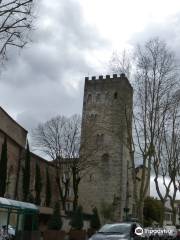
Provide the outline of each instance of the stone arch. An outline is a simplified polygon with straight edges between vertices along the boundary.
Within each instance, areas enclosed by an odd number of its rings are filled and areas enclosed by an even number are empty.
[[[91,121],[95,121],[97,118],[97,113],[92,113],[92,112],[88,114],[88,120]]]

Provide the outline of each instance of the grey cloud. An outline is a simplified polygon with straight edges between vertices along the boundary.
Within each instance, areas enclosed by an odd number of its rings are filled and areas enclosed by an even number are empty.
[[[170,16],[163,22],[150,22],[146,25],[144,30],[141,32],[137,33],[137,34],[132,36],[132,37],[129,41],[130,44],[134,46],[138,43],[142,43],[153,37],[158,37],[163,40],[167,43],[169,47],[175,51],[178,57],[180,57],[180,44],[179,46],[180,40],[180,27],[179,29],[180,21],[180,13],[177,14],[172,16]]]
[[[54,0],[57,4],[56,9],[50,9],[41,2],[39,16],[39,22],[37,22],[37,27],[32,36],[33,41],[23,52],[17,59],[17,54],[14,50],[10,54],[8,66],[2,74],[2,81],[5,81],[10,84],[14,84],[19,87],[23,87],[28,84],[29,85],[35,82],[48,80],[51,81],[63,81],[64,73],[69,71],[75,73],[81,72],[83,74],[94,71],[95,66],[93,66],[88,63],[87,56],[91,50],[103,47],[107,44],[92,27],[87,24],[82,15],[80,6],[77,1],[69,0],[64,0],[59,2]],[[50,22],[50,26],[44,27],[44,22],[49,20]]]
[[[44,0],[38,2],[38,14],[35,26],[35,30],[31,36],[32,42],[19,54],[18,50],[13,49],[9,53],[9,59],[4,70],[1,74],[0,79],[0,87],[1,105],[17,115],[17,121],[29,130],[35,126],[40,121],[44,121],[58,114],[70,115],[74,113],[81,113],[84,81],[84,76],[92,73],[96,73],[96,66],[88,62],[88,57],[91,53],[91,51],[101,49],[109,44],[99,36],[95,29],[86,23],[81,11],[81,7],[78,1],[70,0],[53,0],[51,6],[56,5],[56,7],[48,7],[49,1]],[[43,24],[46,20],[46,25]]]
[[[77,88],[71,88],[67,91],[60,85],[53,83],[46,82],[43,85],[39,84],[30,86],[25,89],[17,88],[15,92],[13,87],[4,89],[4,94],[3,98],[4,102],[4,107],[9,100],[9,96],[11,96],[13,100],[13,106],[15,106],[14,110],[19,113],[17,116],[17,121],[21,124],[27,129],[29,130],[37,124],[37,122],[44,121],[56,115],[61,114],[66,115],[70,115],[74,113],[81,113],[82,101],[83,83]]]

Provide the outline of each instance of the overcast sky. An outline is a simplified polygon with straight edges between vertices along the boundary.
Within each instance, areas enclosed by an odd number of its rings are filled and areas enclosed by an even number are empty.
[[[36,20],[34,23],[34,30],[31,35],[32,42],[22,51],[9,51],[9,59],[5,67],[0,76],[0,86],[1,106],[29,131],[36,126],[39,121],[45,121],[49,118],[58,114],[71,115],[75,113],[81,113],[82,109],[82,104],[84,81],[84,77],[108,73],[108,62],[114,50],[120,51],[125,48],[132,48],[138,43],[144,41],[150,37],[159,36],[174,48],[178,54],[180,50],[180,0],[174,0],[170,1],[162,0],[135,0],[60,0],[40,0],[36,5]]]
[[[167,42],[176,52],[179,57],[180,55],[180,0],[174,0],[100,0],[39,0],[36,9],[36,20],[34,24],[35,29],[31,35],[32,42],[21,52],[13,50],[9,52],[9,59],[6,64],[5,68],[0,75],[0,86],[1,106],[23,126],[29,131],[36,126],[38,122],[48,120],[49,118],[58,114],[69,115],[82,112],[82,105],[84,81],[85,76],[99,75],[108,73],[108,62],[114,50],[120,51],[126,48],[133,48],[136,44],[144,41],[151,37],[158,36]]]

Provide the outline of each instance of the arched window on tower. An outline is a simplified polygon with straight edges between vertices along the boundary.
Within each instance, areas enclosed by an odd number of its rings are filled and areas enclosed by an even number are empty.
[[[88,114],[88,120],[92,122],[96,120],[97,118],[97,113],[93,112],[92,114],[92,112]]]
[[[118,93],[116,91],[114,94],[114,99],[117,99],[118,97]]]
[[[104,140],[104,134],[97,134],[96,141],[97,146],[98,148],[103,146]]]
[[[110,167],[109,155],[108,153],[104,153],[101,157],[101,173],[104,180],[107,181],[107,180],[110,176],[110,170],[111,172]]]
[[[109,155],[110,154],[106,153],[102,155],[102,161],[104,162],[108,162],[109,160]]]
[[[94,180],[94,176],[91,172],[89,175],[89,182],[92,182]]]
[[[92,95],[90,94],[88,94],[87,103],[89,103],[87,104],[92,103]]]
[[[100,97],[101,97],[99,93],[96,95],[96,102],[99,103],[100,101]]]

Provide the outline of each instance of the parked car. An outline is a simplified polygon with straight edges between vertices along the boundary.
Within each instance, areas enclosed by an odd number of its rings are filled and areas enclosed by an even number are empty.
[[[177,231],[176,226],[172,226],[168,225],[163,227],[165,228],[164,229],[168,230],[168,234],[170,239],[176,239],[177,235]]]
[[[138,227],[142,228],[141,227],[139,223],[131,222],[122,222],[124,223],[120,223],[108,224],[104,225],[98,232],[89,238],[89,240],[104,240],[108,239],[109,240],[130,240],[134,239],[139,238],[135,233],[135,229]]]
[[[15,235],[15,229],[10,225],[8,225],[8,230],[6,225],[2,225],[1,227],[0,225],[0,240],[9,240],[14,239]]]
[[[9,236],[14,237],[15,235],[15,228],[13,226],[9,225],[8,226],[8,232]]]

